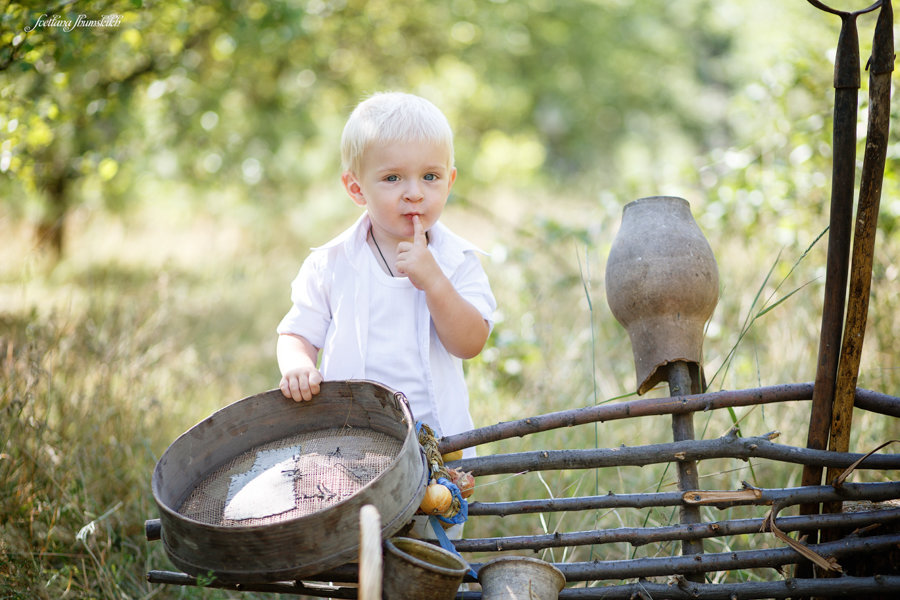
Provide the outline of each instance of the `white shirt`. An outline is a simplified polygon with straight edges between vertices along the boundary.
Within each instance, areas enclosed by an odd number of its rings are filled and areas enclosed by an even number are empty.
[[[277,327],[277,332],[301,335],[322,352],[320,370],[324,380],[365,379],[370,327],[373,271],[369,268],[372,254],[366,242],[370,224],[368,215],[364,213],[353,226],[323,246],[314,249],[304,262],[292,284],[292,307]],[[450,354],[442,344],[432,323],[423,292],[416,290],[414,315],[416,344],[420,355],[427,397],[416,402],[424,413],[431,413],[433,421],[428,423],[439,437],[456,434],[473,428],[461,359]],[[460,295],[475,307],[492,328],[496,303],[478,256],[479,249],[437,222],[429,231],[429,248],[440,267]],[[467,455],[474,455],[473,449],[467,449]]]
[[[430,424],[436,421],[429,400],[429,392],[425,376],[426,370],[419,348],[415,316],[419,292],[407,277],[393,277],[387,274],[372,252],[368,252],[367,260],[363,261],[370,272],[369,326],[364,378],[379,382],[403,393],[408,399],[414,418]]]

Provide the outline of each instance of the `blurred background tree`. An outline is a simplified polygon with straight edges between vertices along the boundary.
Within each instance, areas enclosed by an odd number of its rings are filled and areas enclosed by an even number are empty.
[[[120,206],[131,183],[128,170],[119,170],[141,161],[141,119],[133,113],[135,96],[144,93],[149,79],[171,70],[181,52],[200,41],[202,22],[186,23],[184,5],[160,3],[153,12],[140,10],[140,2],[62,3],[58,6],[26,7],[25,3],[9,2],[4,8],[1,63],[3,77],[0,92],[5,106],[2,127],[4,133],[0,169],[11,178],[5,196],[19,214],[24,211],[35,219],[39,242],[62,253],[66,218],[72,207],[99,193],[108,207]],[[85,20],[101,21],[91,25]]]
[[[836,26],[804,2],[715,2],[708,0],[621,2],[616,0],[424,1],[398,3],[387,0],[253,0],[185,1],[99,0],[46,5],[11,1],[3,7],[0,41],[0,175],[3,204],[12,216],[32,220],[42,243],[62,253],[66,216],[79,204],[117,211],[161,193],[184,196],[200,211],[238,205],[275,213],[310,200],[316,188],[336,181],[339,131],[348,111],[365,94],[384,89],[405,89],[428,96],[446,111],[456,129],[460,178],[455,197],[465,204],[476,189],[551,190],[560,196],[648,195],[674,184],[702,190],[713,214],[754,220],[798,202],[817,207],[822,204],[828,155],[831,68],[828,53],[836,39]],[[118,15],[114,26],[70,26],[79,19]],[[738,179],[756,190],[750,198],[736,195]],[[793,170],[775,178],[774,169]]]

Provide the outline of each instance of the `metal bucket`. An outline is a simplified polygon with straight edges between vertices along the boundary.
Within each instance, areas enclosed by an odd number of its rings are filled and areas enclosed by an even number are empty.
[[[323,382],[320,393],[310,402],[296,403],[274,390],[246,398],[221,409],[180,436],[162,455],[153,473],[152,490],[159,509],[165,550],[174,564],[189,574],[209,576],[224,582],[256,582],[290,580],[313,575],[356,559],[359,548],[359,510],[368,503],[377,507],[382,519],[382,539],[392,536],[410,521],[424,494],[427,472],[410,411],[404,396],[372,381]]]
[[[565,577],[561,571],[549,563],[534,558],[512,556],[494,559],[482,566],[477,576],[482,587],[482,600],[556,600],[565,583]]]
[[[382,595],[383,600],[449,600],[454,597],[469,566],[462,558],[444,549],[426,542],[412,538],[396,537],[385,542],[384,570],[383,574]]]

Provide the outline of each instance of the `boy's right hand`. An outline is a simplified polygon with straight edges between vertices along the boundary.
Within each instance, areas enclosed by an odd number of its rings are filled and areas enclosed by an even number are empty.
[[[323,379],[319,371],[315,368],[303,367],[288,370],[283,376],[279,386],[284,396],[292,399],[296,402],[311,400],[320,390],[320,385]]]

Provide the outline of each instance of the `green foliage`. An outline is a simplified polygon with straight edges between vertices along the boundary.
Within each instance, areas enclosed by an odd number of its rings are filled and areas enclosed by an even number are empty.
[[[0,183],[7,208],[38,223],[46,242],[62,250],[65,221],[75,206],[119,209],[154,199],[159,181],[183,190],[197,208],[247,206],[270,213],[309,203],[338,175],[337,142],[345,115],[363,95],[381,89],[407,89],[433,98],[447,113],[456,129],[460,178],[455,193],[460,202],[471,202],[483,188],[521,190],[549,185],[565,194],[640,196],[671,188],[695,191],[707,203],[709,224],[775,222],[790,235],[791,225],[804,225],[808,208],[821,213],[827,180],[830,71],[828,51],[836,41],[835,23],[803,3],[761,2],[745,5],[709,1],[624,3],[611,1],[435,2],[396,3],[367,0],[144,2],[119,0],[70,3],[40,9],[21,2],[8,2],[0,16],[4,26],[0,46],[0,133]],[[865,57],[869,19],[860,22]],[[891,203],[891,229],[900,210]],[[105,27],[85,22],[110,17]],[[773,21],[799,26],[772,27]]]
[[[4,68],[0,82],[0,96],[6,106],[0,127],[6,131],[0,170],[15,178],[9,196],[14,207],[21,211],[30,203],[34,204],[40,233],[46,243],[62,251],[64,221],[72,207],[81,201],[100,200],[113,207],[123,201],[136,172],[120,171],[123,164],[134,167],[142,151],[140,119],[132,112],[134,96],[142,91],[148,74],[166,72],[184,49],[197,42],[195,23],[186,23],[185,3],[148,3],[121,1],[61,4],[55,9],[35,9],[16,2],[7,3],[3,14],[5,55],[0,60]]]

